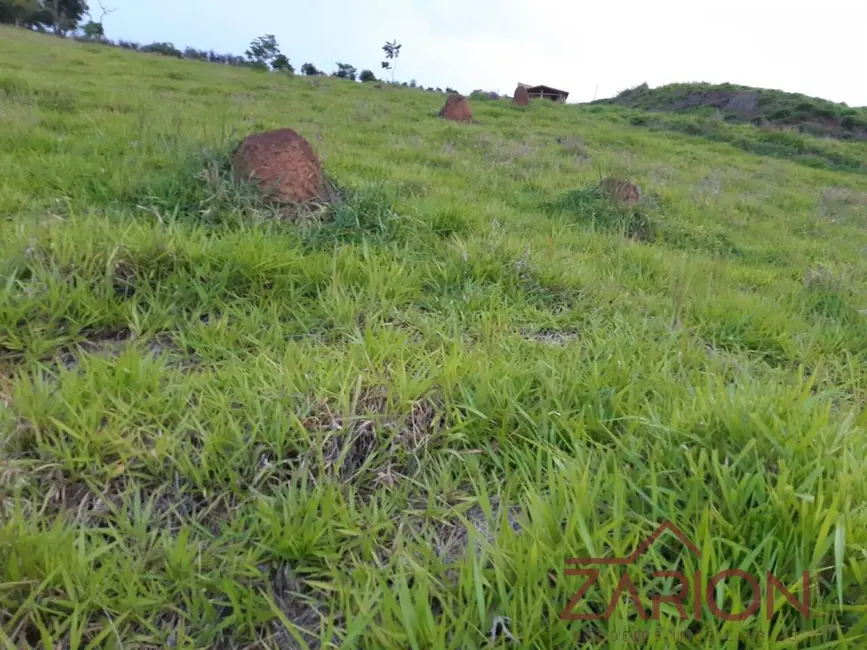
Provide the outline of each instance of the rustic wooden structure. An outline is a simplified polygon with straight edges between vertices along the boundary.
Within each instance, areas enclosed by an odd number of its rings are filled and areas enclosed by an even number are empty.
[[[569,92],[544,85],[538,85],[532,86],[527,84],[519,83],[518,86],[526,89],[531,99],[540,98],[547,99],[564,104],[568,98]]]

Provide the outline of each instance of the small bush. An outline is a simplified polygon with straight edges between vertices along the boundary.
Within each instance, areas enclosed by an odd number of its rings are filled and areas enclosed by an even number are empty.
[[[859,129],[867,129],[867,119],[856,115],[847,115],[841,119],[841,127],[852,130]]]
[[[346,79],[354,81],[356,80],[357,72],[355,67],[349,64],[337,62],[338,70],[333,73],[334,77]]]
[[[154,53],[177,58],[182,59],[184,54],[171,43],[166,43],[156,42],[158,43],[153,43],[140,48],[140,51],[150,53]]]
[[[190,47],[186,47],[183,53],[183,57],[186,59],[197,60],[209,61],[209,56],[208,52],[207,52]]]
[[[838,321],[845,320],[861,320],[861,315],[857,312],[858,297],[852,287],[852,281],[844,270],[835,270],[819,264],[816,268],[811,268],[806,271],[803,280],[805,306],[810,313]]]
[[[648,215],[633,208],[620,207],[606,196],[599,187],[595,186],[567,191],[557,199],[548,204],[548,211],[554,213],[564,213],[576,216],[596,230],[621,234],[626,237],[642,241],[652,241],[656,235],[656,228]]]
[[[486,91],[478,89],[471,92],[470,99],[485,101],[499,99],[499,95],[492,91]]]
[[[378,80],[375,75],[370,69],[364,69],[360,74],[358,79],[362,82],[374,82]]]
[[[281,53],[274,57],[274,58],[271,62],[271,68],[276,71],[281,71],[290,74],[294,74],[294,68],[287,57]]]
[[[762,134],[759,139],[763,142],[784,147],[794,153],[804,153],[808,148],[803,138],[793,133],[782,131]]]

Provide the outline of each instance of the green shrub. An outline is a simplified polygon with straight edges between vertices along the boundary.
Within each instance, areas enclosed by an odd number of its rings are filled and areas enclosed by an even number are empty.
[[[642,241],[652,241],[656,235],[656,230],[652,221],[648,215],[636,209],[618,205],[607,197],[597,184],[589,187],[570,190],[548,204],[548,211],[552,213],[563,213],[578,217],[585,224],[596,230],[620,234],[624,236]]]
[[[841,123],[842,127],[850,130],[867,128],[867,118],[862,117],[855,115],[848,115],[842,118]]]
[[[145,46],[141,47],[139,51],[159,54],[176,58],[183,58],[183,53],[171,43],[165,42],[156,42]]]
[[[806,151],[808,147],[803,138],[793,133],[784,131],[776,132],[764,133],[760,135],[759,139],[764,142],[784,147],[796,153],[802,153]]]

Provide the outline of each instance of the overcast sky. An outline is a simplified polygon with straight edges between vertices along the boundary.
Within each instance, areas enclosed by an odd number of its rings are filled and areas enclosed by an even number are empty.
[[[103,0],[104,5],[117,10],[105,19],[106,36],[143,42],[169,41],[181,48],[188,46],[241,55],[254,37],[272,33],[296,69],[308,61],[327,72],[334,72],[338,60],[381,75],[382,44],[396,38],[403,46],[396,70],[397,81],[415,79],[424,86],[452,87],[466,94],[476,88],[511,94],[518,82],[550,85],[570,91],[570,102],[610,96],[644,82],[653,86],[680,81],[727,82],[799,92],[857,106],[867,106],[867,0],[826,0],[819,4],[772,0],[620,0],[616,2],[570,0],[244,0]]]

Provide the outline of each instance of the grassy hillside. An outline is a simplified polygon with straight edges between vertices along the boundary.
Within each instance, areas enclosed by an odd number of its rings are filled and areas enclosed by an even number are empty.
[[[615,97],[592,102],[596,104],[613,104],[654,111],[694,111],[698,109],[714,109],[719,111],[727,121],[794,126],[823,135],[851,139],[867,140],[867,108],[854,108],[846,105],[795,93],[749,87],[732,84],[681,83],[666,85],[651,89],[645,84],[622,92]]]
[[[5,29],[0,32],[0,638],[6,648],[672,648],[862,648],[867,627],[867,414],[866,177],[746,152],[730,144],[634,127],[618,107],[579,107],[537,102],[524,111],[504,101],[474,102],[475,124],[437,120],[442,95],[320,78],[295,78],[86,45]],[[629,573],[649,611],[649,595],[674,589],[642,577],[650,570],[771,572],[799,597],[802,571],[810,571],[809,620],[776,593],[776,608],[741,622],[716,619],[704,598],[700,621],[683,620],[666,604],[660,621],[641,621],[626,597],[608,621],[564,621],[558,617],[587,578],[564,575],[567,557],[626,556],[664,520],[671,520],[699,547],[700,560],[667,535]],[[226,173],[227,152],[246,133],[287,125],[309,138],[344,198],[323,221],[302,226],[280,220]],[[636,213],[621,214],[590,191],[602,174],[634,179],[646,195]],[[616,589],[619,567],[608,566],[577,612],[603,612]],[[725,611],[742,611],[752,595],[746,581],[731,579],[711,590]]]
[[[684,133],[717,142],[724,142],[751,153],[782,158],[817,168],[867,173],[867,108],[855,108],[798,94],[725,84],[672,84],[651,89],[645,85],[624,91],[614,98],[591,102],[595,106],[621,106],[617,115],[631,124],[657,131]]]

